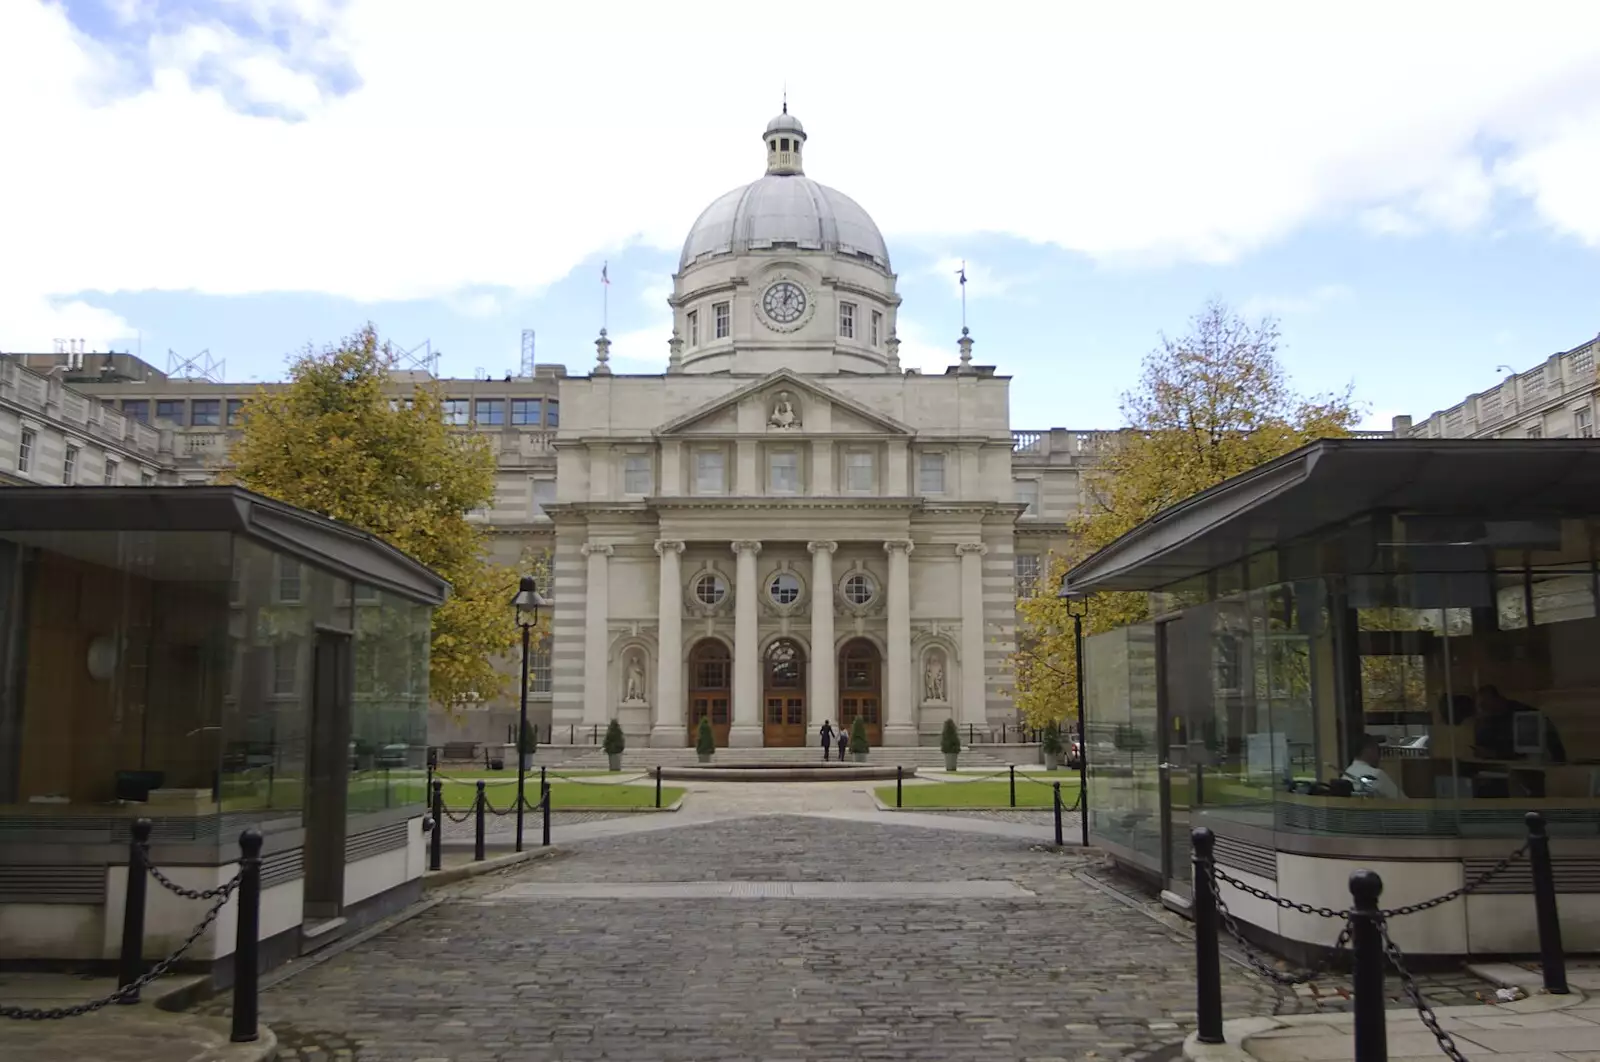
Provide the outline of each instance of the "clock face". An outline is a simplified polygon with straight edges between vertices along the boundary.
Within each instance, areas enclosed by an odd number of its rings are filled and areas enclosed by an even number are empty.
[[[785,280],[774,284],[766,290],[762,300],[763,309],[767,316],[779,324],[792,324],[800,319],[807,307],[807,298],[802,288],[793,282]]]

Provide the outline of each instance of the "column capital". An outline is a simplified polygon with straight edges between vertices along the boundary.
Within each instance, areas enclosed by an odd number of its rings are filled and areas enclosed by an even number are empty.
[[[956,544],[955,550],[958,555],[975,554],[981,557],[987,553],[988,549],[986,545],[980,542],[970,542]]]
[[[653,548],[658,555],[664,557],[669,553],[682,554],[687,546],[683,540],[660,539],[655,542]]]
[[[814,541],[808,542],[807,547],[808,552],[814,555],[821,553],[832,554],[837,551],[838,545],[836,541]]]
[[[614,547],[608,544],[603,544],[592,542],[587,542],[581,548],[581,553],[585,558],[595,555],[610,557],[614,551]]]
[[[883,542],[883,548],[886,553],[892,554],[898,552],[902,552],[908,555],[913,552],[914,546],[913,542],[909,539],[891,539]]]
[[[761,552],[762,544],[760,541],[752,540],[736,540],[731,543],[732,550],[736,555],[746,553],[756,556]]]

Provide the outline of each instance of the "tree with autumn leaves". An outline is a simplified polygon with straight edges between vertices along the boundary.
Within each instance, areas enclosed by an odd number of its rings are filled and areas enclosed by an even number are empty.
[[[1042,569],[1038,595],[1020,600],[1013,698],[1030,726],[1077,718],[1073,624],[1067,603],[1054,596],[1063,576],[1073,565],[1167,507],[1317,439],[1348,435],[1361,416],[1350,391],[1307,398],[1295,393],[1278,358],[1280,334],[1275,320],[1248,321],[1214,300],[1192,319],[1188,333],[1175,339],[1162,334],[1160,345],[1145,358],[1138,387],[1122,396],[1123,428],[1102,442],[1097,466],[1082,478],[1083,510],[1070,526],[1075,545],[1068,555],[1050,554]],[[1137,623],[1148,615],[1147,594],[1103,593],[1088,599],[1084,635]]]
[[[432,387],[416,384],[408,394],[397,395],[390,381],[391,351],[370,326],[321,352],[308,349],[292,362],[287,386],[249,398],[242,412],[243,432],[231,451],[231,479],[252,490],[371,532],[438,573],[451,584],[450,596],[433,614],[430,654],[430,698],[448,710],[501,693],[506,680],[494,660],[511,649],[518,636],[511,604],[519,574],[488,562],[484,531],[468,519],[468,513],[492,503],[496,460],[482,436],[449,430],[442,415],[442,396]]]

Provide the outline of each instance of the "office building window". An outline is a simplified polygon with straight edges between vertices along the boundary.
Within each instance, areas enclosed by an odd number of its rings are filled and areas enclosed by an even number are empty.
[[[37,441],[36,433],[28,429],[22,429],[20,438],[17,463],[18,471],[25,473],[30,471],[33,456]]]
[[[943,494],[945,490],[945,455],[941,453],[924,453],[919,456],[918,481],[919,494]]]
[[[511,399],[511,423],[516,426],[539,426],[542,421],[542,400],[538,398]]]
[[[138,421],[147,423],[149,419],[149,400],[144,399],[124,400],[121,408],[124,415]]]
[[[839,312],[839,336],[843,338],[855,338],[855,315],[856,307],[854,303],[840,303]]]
[[[1034,554],[1015,554],[1014,559],[1015,593],[1018,598],[1032,598],[1037,593],[1040,570],[1040,557]]]
[[[717,495],[725,493],[727,488],[726,481],[725,454],[719,450],[700,450],[695,453],[695,493],[706,495]]]
[[[451,426],[467,426],[470,422],[470,402],[465,399],[447,398],[442,401],[442,411],[444,422]]]
[[[714,323],[714,334],[717,339],[727,338],[731,333],[731,313],[730,302],[720,302],[713,305]]]
[[[119,466],[117,461],[107,458],[104,465],[103,485],[108,486],[112,486],[116,485]]]
[[[798,494],[800,489],[799,462],[799,454],[794,450],[773,451],[769,455],[768,474],[768,484],[771,492],[779,494]]]
[[[245,404],[245,400],[237,399],[227,399],[226,404],[226,425],[231,427],[239,424]]]
[[[191,425],[196,426],[219,426],[221,422],[221,400],[213,399],[204,400],[198,399],[191,402]]]
[[[503,426],[505,422],[505,399],[477,399],[476,404],[476,423],[480,426]]]
[[[689,311],[686,316],[686,323],[687,343],[690,348],[696,348],[699,342],[698,311]]]
[[[547,402],[546,411],[546,426],[553,428],[559,427],[559,401],[552,399]]]
[[[76,477],[79,448],[69,444],[65,449],[62,483],[70,485],[75,483]]]
[[[845,486],[847,491],[853,493],[866,493],[874,490],[875,480],[875,461],[873,452],[860,450],[847,452],[845,456]]]
[[[652,460],[649,454],[631,454],[624,457],[624,493],[631,495],[649,495],[652,489]]]
[[[167,420],[181,426],[185,423],[185,403],[181,400],[156,400],[156,419]]]
[[[1031,480],[1015,480],[1015,498],[1017,502],[1023,503],[1026,507],[1022,515],[1031,517],[1038,515],[1039,501],[1039,481]]]

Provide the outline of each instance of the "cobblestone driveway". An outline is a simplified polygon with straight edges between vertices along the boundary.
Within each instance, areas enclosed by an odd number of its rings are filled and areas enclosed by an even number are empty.
[[[1073,876],[1083,857],[1038,848],[1016,838],[835,819],[770,814],[582,842],[558,858],[462,885],[435,908],[264,993],[262,1015],[285,1038],[287,1059],[344,1058],[356,1062],[533,1060],[910,1059],[1123,1059],[1180,1040],[1193,1023],[1192,955],[1182,936]],[[516,883],[743,881],[1014,881],[1033,897],[953,901],[874,899],[814,903],[772,899],[616,900],[496,897]],[[1234,1014],[1271,1012],[1273,990],[1229,964],[1224,971],[1226,1009]]]

